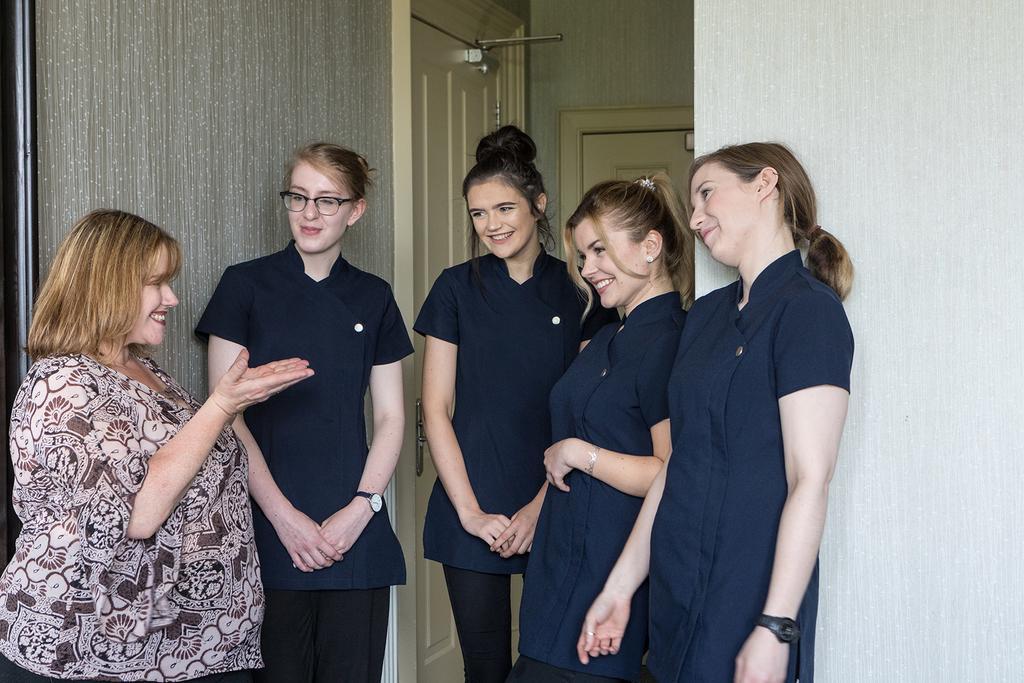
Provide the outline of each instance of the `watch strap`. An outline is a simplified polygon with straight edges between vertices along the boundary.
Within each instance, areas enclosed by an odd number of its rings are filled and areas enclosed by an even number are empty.
[[[381,509],[383,501],[381,494],[362,491],[357,491],[354,496],[365,498],[371,509],[375,513]],[[373,500],[375,499],[379,500],[378,507],[374,507]]]
[[[772,632],[780,643],[794,643],[800,638],[800,629],[794,620],[787,617],[778,617],[765,614],[762,614],[757,621],[757,625],[765,628]]]

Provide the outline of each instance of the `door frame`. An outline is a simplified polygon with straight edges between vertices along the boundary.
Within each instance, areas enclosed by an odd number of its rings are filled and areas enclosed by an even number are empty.
[[[0,96],[0,129],[3,135],[0,150],[3,183],[0,201],[0,259],[2,274],[0,327],[3,331],[3,346],[0,350],[0,404],[3,423],[0,429],[2,443],[6,444],[11,404],[30,364],[25,350],[38,279],[38,234],[36,166],[35,0],[10,0],[4,3],[0,18],[2,22],[0,82],[3,86]],[[13,555],[14,544],[20,523],[11,506],[13,472],[10,458],[4,457],[0,469],[0,566],[4,566]]]
[[[604,133],[648,132],[684,130],[694,130],[694,108],[690,106],[631,106],[627,107],[604,107],[565,109],[559,111],[558,142],[558,185],[559,225],[564,225],[587,188],[582,187],[583,136],[587,134]]]
[[[522,37],[525,30],[524,21],[488,0],[391,0],[392,152],[393,173],[394,253],[393,292],[403,319],[411,324],[414,319],[414,220],[412,200],[415,179],[414,174],[412,140],[412,62],[411,37],[413,14],[468,41],[479,38]],[[397,588],[391,614],[393,646],[385,661],[384,681],[417,681],[418,645],[417,641],[416,558],[421,551],[421,539],[416,537],[415,500],[416,477],[415,470],[415,403],[420,388],[413,361],[402,364],[406,416],[403,445],[388,505],[393,512],[393,522],[404,551],[407,574],[407,584]],[[515,122],[523,126],[525,115],[525,50],[523,46],[500,48],[502,66],[499,75],[503,123]]]

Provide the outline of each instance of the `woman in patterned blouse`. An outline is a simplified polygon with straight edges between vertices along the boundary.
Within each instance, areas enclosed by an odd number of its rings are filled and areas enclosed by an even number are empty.
[[[86,215],[63,241],[38,299],[26,349],[34,361],[13,404],[10,431],[14,476],[13,506],[24,525],[16,543],[16,554],[0,578],[0,681],[102,680],[205,681],[224,683],[249,680],[248,669],[261,666],[259,635],[263,604],[248,495],[246,455],[228,426],[240,411],[314,374],[304,360],[288,359],[249,369],[244,349],[204,404],[198,403],[145,353],[163,340],[167,313],[178,303],[169,283],[179,270],[180,248],[166,232],[139,217],[119,211],[99,210]]]

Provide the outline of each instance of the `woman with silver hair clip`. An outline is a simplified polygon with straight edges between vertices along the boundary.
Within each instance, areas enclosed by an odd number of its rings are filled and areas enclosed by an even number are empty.
[[[683,209],[669,178],[661,174],[635,181],[608,181],[589,190],[563,230],[570,273],[584,294],[595,288],[602,306],[622,308],[624,320],[602,327],[552,390],[550,398],[553,442],[544,455],[549,487],[539,520],[525,580],[520,620],[520,657],[508,681],[536,683],[574,682],[583,683],[636,680],[647,644],[646,591],[642,588],[633,596],[633,608],[641,616],[629,625],[618,654],[584,664],[575,656],[579,625],[621,551],[647,491],[668,457],[670,445],[667,393],[668,376],[693,290],[693,236],[685,229]]]

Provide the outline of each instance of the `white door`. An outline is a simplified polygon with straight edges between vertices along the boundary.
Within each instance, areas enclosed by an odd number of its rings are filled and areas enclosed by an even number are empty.
[[[413,150],[414,177],[413,206],[414,234],[414,302],[417,313],[436,276],[446,267],[468,258],[467,226],[468,220],[461,192],[462,179],[474,163],[475,148],[480,138],[497,127],[498,97],[504,85],[498,78],[522,78],[522,70],[509,74],[511,59],[485,73],[464,61],[465,44],[414,17],[412,26]],[[436,477],[426,443],[418,442],[417,463],[423,462],[415,485],[416,509],[417,680],[421,683],[450,683],[463,680],[462,660],[441,566],[422,557],[422,531],[428,498]],[[422,338],[415,336],[417,387],[422,373]],[[517,107],[504,106],[504,119],[518,115]]]
[[[644,175],[651,175],[658,172],[668,174],[681,189],[693,160],[693,153],[686,150],[686,130],[664,130],[619,133],[589,133],[583,136],[583,185],[585,189],[602,180],[628,180]]]
[[[583,135],[582,154],[582,187],[584,192],[598,182],[611,179],[631,179],[660,172],[666,173],[674,182],[677,188],[682,191],[694,153],[686,149],[686,131],[680,130],[606,133],[589,133]]]
[[[678,106],[637,107],[568,109],[559,112],[558,208],[560,225],[564,225],[586,191],[597,182],[612,179],[630,179],[660,171],[668,174],[681,191],[693,157],[693,108]]]

